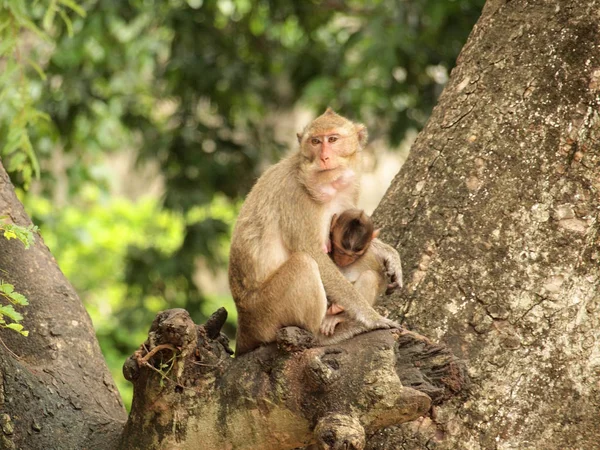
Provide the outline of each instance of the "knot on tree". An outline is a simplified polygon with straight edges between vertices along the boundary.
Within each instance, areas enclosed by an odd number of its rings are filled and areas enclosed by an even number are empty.
[[[203,448],[268,449],[291,449],[315,443],[326,449],[363,449],[367,435],[381,428],[413,420],[427,413],[432,404],[440,403],[458,392],[468,383],[464,367],[445,346],[432,344],[427,338],[405,330],[379,330],[360,335],[336,345],[317,347],[311,334],[299,328],[289,327],[278,331],[277,342],[232,359],[227,337],[220,332],[228,313],[221,308],[203,325],[195,325],[185,310],[175,309],[159,313],[152,325],[147,339],[125,364],[126,378],[134,383],[134,396],[131,413],[123,434],[120,449],[170,449],[187,448],[185,442],[203,442]]]

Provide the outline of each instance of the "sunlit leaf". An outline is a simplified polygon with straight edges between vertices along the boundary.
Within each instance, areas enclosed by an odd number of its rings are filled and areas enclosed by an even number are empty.
[[[47,9],[42,21],[43,27],[46,31],[49,31],[54,21],[55,15],[57,11],[56,2],[56,0],[50,0],[50,2]]]
[[[4,315],[10,319],[15,322],[19,322],[24,318],[21,314],[14,310],[13,306],[11,305],[0,305],[0,316]]]
[[[46,81],[47,77],[42,69],[35,61],[28,57],[27,61],[32,68],[36,71],[40,78],[44,81]],[[48,117],[47,114],[46,117]]]
[[[78,14],[79,16],[84,17],[86,16],[86,11],[80,6],[75,2],[71,0],[58,0],[59,3],[64,5],[70,8]]]
[[[15,238],[17,238],[16,232],[15,234],[12,230],[5,230],[4,233],[4,237],[8,240]]]
[[[71,20],[68,16],[63,10],[59,10],[59,14],[64,22],[67,29],[68,37],[72,37],[74,33],[73,30],[73,25]]]

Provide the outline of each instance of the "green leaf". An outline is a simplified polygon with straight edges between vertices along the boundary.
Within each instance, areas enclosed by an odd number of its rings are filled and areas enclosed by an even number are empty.
[[[17,238],[17,236],[13,231],[9,230],[5,230],[4,233],[4,237],[8,240],[15,238]]]
[[[0,44],[0,56],[2,56],[10,51],[12,51],[16,43],[15,39],[11,37],[12,38],[3,39],[3,40]]]
[[[35,175],[36,179],[39,179],[40,175],[40,169],[38,160],[36,156],[30,140],[28,134],[24,133],[21,138],[21,145],[28,155],[30,159]]]
[[[47,78],[46,75],[40,66],[34,61],[32,59],[28,58],[27,61],[32,68],[37,72],[40,78],[44,81],[46,81]]]
[[[57,9],[56,4],[56,0],[51,0],[49,5],[44,16],[42,23],[45,30],[48,31],[50,30],[54,20]]]
[[[12,294],[10,293],[14,292],[14,286],[11,284],[7,283],[4,283],[0,284],[0,292],[7,294]]]
[[[38,36],[41,39],[47,42],[52,42],[51,38],[39,28],[30,20],[24,17],[21,17],[18,19],[21,26],[28,29]]]
[[[11,323],[7,325],[6,324],[6,328],[12,329],[16,331],[20,332],[24,329],[23,325],[16,323]]]
[[[72,21],[71,20],[65,12],[66,11],[60,10],[59,13],[67,29],[67,33],[69,37],[73,37],[74,32],[73,29]]]
[[[26,249],[29,249],[31,245],[35,243],[35,237],[34,233],[38,232],[38,227],[34,225],[31,225],[27,227],[23,227],[18,225],[7,223],[0,223],[0,231],[4,230],[4,235],[7,239],[16,238],[22,242]]]
[[[20,324],[15,323],[11,323],[9,324],[4,326],[4,328],[12,329],[17,332],[26,337],[29,335],[29,331],[25,330],[23,330],[23,326]]]
[[[13,292],[13,293],[9,295],[9,296],[12,302],[16,304],[21,306],[25,306],[29,305],[27,298],[23,295],[17,292]]]
[[[19,322],[24,318],[21,314],[14,310],[13,306],[11,305],[6,305],[4,306],[0,306],[0,316],[5,316],[9,318],[13,321],[15,322]]]
[[[64,5],[70,8],[82,17],[86,17],[86,13],[84,9],[72,0],[59,0],[59,3]]]

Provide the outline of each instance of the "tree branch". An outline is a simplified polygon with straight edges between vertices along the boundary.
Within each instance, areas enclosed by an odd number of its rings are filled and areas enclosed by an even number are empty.
[[[431,406],[452,396],[467,384],[464,366],[443,346],[435,345],[421,335],[402,330],[382,330],[361,335],[340,344],[326,347],[311,347],[311,333],[291,326],[280,331],[278,343],[262,347],[238,358],[232,358],[227,338],[219,332],[227,314],[222,308],[204,325],[196,326],[185,310],[175,309],[159,313],[153,323],[147,340],[124,365],[124,374],[134,385],[134,397],[131,414],[122,436],[120,449],[181,449],[200,441],[203,448],[268,449],[290,449],[318,442],[325,448],[364,448],[365,436],[383,427],[412,420],[427,413]],[[167,378],[161,373],[164,361],[171,358],[173,346],[180,349]],[[150,364],[150,368],[137,364],[140,358]]]

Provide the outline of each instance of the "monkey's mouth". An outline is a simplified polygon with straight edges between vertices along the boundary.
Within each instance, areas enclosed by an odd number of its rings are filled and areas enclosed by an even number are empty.
[[[321,168],[317,171],[320,173],[324,173],[334,171],[338,169],[339,169],[340,166],[335,166],[337,167],[329,168]]]

